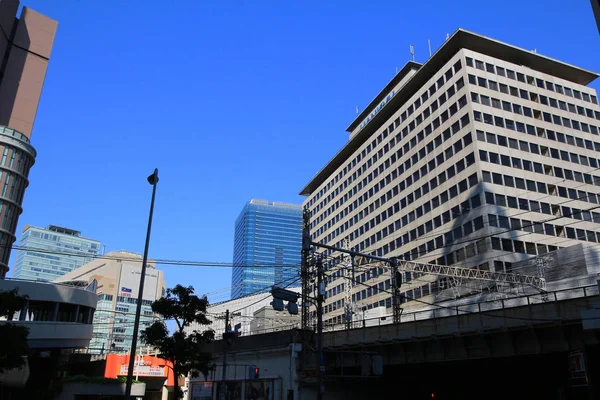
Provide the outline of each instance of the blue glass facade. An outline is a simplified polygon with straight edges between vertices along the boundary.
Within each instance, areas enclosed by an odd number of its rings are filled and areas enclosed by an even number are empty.
[[[46,229],[27,225],[23,230],[16,257],[16,261],[13,274],[13,278],[42,281],[51,281],[64,275],[89,262],[98,255],[100,242],[80,236],[80,232],[71,229],[50,225]],[[29,251],[24,248],[37,249],[42,251]]]
[[[292,286],[300,284],[299,275],[301,255],[302,211],[301,206],[258,200],[251,200],[244,207],[235,223],[235,231],[231,297],[236,298],[251,294],[269,291],[271,286],[275,284],[287,285],[293,282]]]

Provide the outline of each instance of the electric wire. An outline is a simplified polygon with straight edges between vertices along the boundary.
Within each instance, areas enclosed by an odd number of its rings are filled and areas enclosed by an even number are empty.
[[[449,310],[471,314],[477,314],[500,318],[521,320],[528,321],[553,322],[563,322],[566,320],[555,318],[556,319],[539,318],[533,317],[529,318],[508,316],[492,314],[488,314],[490,312],[480,311],[462,310],[458,307],[462,307],[478,303],[473,303],[464,305],[450,306],[445,306],[438,303],[432,303],[419,299],[414,299],[414,298],[410,301],[415,301],[426,305]],[[367,284],[354,280],[350,278],[353,282],[370,288],[371,286]],[[600,317],[594,317],[590,318],[581,318],[581,320],[596,320],[600,319]],[[384,289],[383,292],[389,294],[393,296],[393,292]],[[414,312],[421,312],[432,311],[430,310],[423,310],[419,311]],[[595,308],[589,308],[591,310]]]
[[[433,237],[437,237],[444,234],[444,233],[451,232],[453,228],[448,230],[444,230],[417,238],[412,242],[416,244],[418,242]],[[456,245],[484,239],[490,235],[484,236],[477,238],[472,238],[465,241],[455,242],[450,243],[437,247],[435,250]],[[567,218],[575,213],[571,212],[571,213],[543,221],[533,223],[526,226],[533,226],[536,224],[544,223],[562,218]],[[561,206],[572,201],[577,201],[588,197],[587,194],[574,199],[570,199],[557,204],[553,204],[553,206]],[[525,210],[525,211],[509,216],[513,218],[519,215],[535,212],[531,210]],[[600,205],[587,209],[579,211],[581,212],[587,212],[599,208]],[[583,186],[590,185],[589,183],[584,183],[568,189],[575,189]],[[535,200],[535,201],[539,201],[545,198],[553,196],[552,194],[548,194]],[[528,194],[532,192],[525,189],[518,189],[523,191]],[[555,185],[567,180],[564,178],[554,184]],[[516,229],[509,229],[508,231],[495,233],[493,235],[511,231]],[[588,172],[592,172],[596,170],[600,170],[600,167],[592,169],[592,170]],[[484,207],[485,208],[494,204],[486,204]],[[489,223],[490,222],[484,222],[484,226]],[[417,254],[423,253],[422,251],[418,251]],[[452,218],[445,222],[451,222]]]
[[[186,266],[225,268],[232,268],[236,267],[245,268],[271,268],[296,269],[300,267],[300,264],[280,264],[276,263],[270,264],[236,264],[231,262],[211,261],[194,261],[188,260],[160,259],[148,259],[149,263],[155,263],[159,265]],[[26,251],[45,254],[70,256],[84,258],[110,260],[134,262],[143,263],[142,257],[120,256],[113,256],[92,254],[88,254],[79,252],[73,252],[61,251],[24,246],[0,245],[0,248],[9,249],[20,251]]]
[[[552,204],[552,206],[560,206],[568,203],[574,201],[585,201],[582,199],[590,197],[586,194],[581,196],[574,199],[569,199],[562,202],[556,204]],[[451,229],[445,231],[441,231],[437,233],[428,235],[424,235],[420,237],[415,239],[415,243],[416,242],[433,237],[452,231]],[[522,212],[509,216],[514,217],[529,213],[538,212],[541,210],[523,210]],[[530,199],[534,201],[538,201],[551,197],[559,197],[552,194],[547,194],[536,199]],[[572,188],[566,188],[569,189],[577,189],[584,186],[588,186],[593,184],[587,183],[583,183]],[[523,191],[525,195],[530,196],[532,191],[526,189],[512,188]],[[482,210],[488,207],[497,206],[496,204],[486,204],[477,209]],[[559,181],[553,184],[548,183],[547,185],[557,185],[567,180],[568,179],[564,178]],[[600,170],[600,167],[597,167],[588,172],[589,173]],[[445,221],[446,223],[451,221],[455,218],[450,218],[449,220]],[[600,197],[600,192],[596,194]],[[487,224],[485,221],[483,225]]]
[[[582,172],[582,174],[586,173],[590,174],[593,172],[600,170],[600,167],[596,167],[586,172]],[[563,178],[552,184],[555,185],[555,186],[559,184],[567,181],[567,178]],[[574,189],[587,185],[593,185],[585,182],[580,185],[575,186],[574,188],[570,188],[570,189]],[[548,195],[543,196],[536,200],[537,201],[554,195],[550,194],[546,194]],[[532,192],[526,189],[520,189],[516,188],[519,190],[523,190],[525,194],[529,194]],[[489,206],[491,205],[487,204],[483,207],[485,208]],[[420,239],[418,238],[414,241],[419,241]],[[575,199],[572,199],[566,202],[572,201]],[[364,208],[368,207],[369,206],[365,206]],[[371,204],[374,203],[373,201]],[[375,198],[374,201],[376,200]],[[445,221],[448,222],[450,221]]]
[[[233,313],[238,312],[242,310],[253,306],[268,299],[271,295],[270,292],[267,296],[254,302],[250,304],[237,309],[231,312]],[[302,278],[298,277],[295,277],[293,281],[282,287],[284,289],[292,285]],[[288,282],[291,278],[290,279],[282,281],[281,283]],[[262,290],[255,293],[257,294],[262,292]]]
[[[455,246],[466,243],[474,242],[504,234],[510,232],[520,230],[517,228],[509,228],[502,231],[488,234],[463,241],[453,242],[435,248],[434,251],[448,247]],[[521,229],[527,227],[532,227],[536,225],[546,223],[569,216],[560,215],[562,216],[553,217],[546,220],[534,223],[521,225]],[[522,237],[536,233],[537,232],[517,232],[518,237],[510,239],[515,240]],[[563,225],[563,227],[590,221],[577,220]],[[480,265],[483,261],[487,261],[499,258],[496,256],[492,256],[479,261]],[[589,211],[600,208],[600,204],[585,210],[580,210],[580,212]],[[579,239],[572,239],[568,238],[560,242],[555,243],[554,245]],[[422,253],[427,254],[433,252],[422,251],[410,252],[417,255]],[[551,238],[544,238],[539,241],[548,240]],[[381,264],[384,264],[380,261],[375,261]],[[572,211],[569,215],[573,215]]]

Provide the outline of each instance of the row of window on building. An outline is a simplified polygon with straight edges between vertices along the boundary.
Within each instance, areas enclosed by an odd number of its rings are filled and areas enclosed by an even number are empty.
[[[368,154],[390,134],[404,122],[423,104],[438,90],[442,90],[446,86],[451,84],[447,91],[443,93],[443,102],[448,100],[464,86],[464,80],[461,76],[456,82],[451,83],[452,76],[462,69],[462,64],[459,59],[454,65],[447,70],[428,88],[419,93],[413,103],[408,103],[401,108],[402,111],[396,120],[385,129],[377,136],[352,160],[336,175],[331,178],[330,182],[318,192],[315,195],[307,204],[311,207],[330,189],[347,174]],[[324,207],[337,193],[331,194],[323,201],[315,207],[315,212]],[[417,125],[415,117],[411,122],[413,127]],[[434,102],[439,105],[441,98],[437,98]],[[419,118],[423,120],[426,118],[422,113]],[[428,113],[432,112],[429,106],[427,107]],[[461,102],[464,104],[466,99],[461,98]],[[410,123],[405,127],[408,131],[410,125]],[[341,184],[336,191],[340,190]]]
[[[446,161],[467,146],[472,143],[472,136],[469,132],[436,155],[432,153],[456,134],[469,123],[468,114],[465,114],[451,126],[421,149],[422,151],[417,152],[402,162],[398,156],[404,154],[404,149],[400,148],[390,159],[371,172],[367,178],[358,184],[319,217],[316,221],[320,221],[328,216],[330,212],[337,210],[338,214],[314,233],[315,239],[321,235],[335,223],[359,206],[398,177],[410,171],[412,166],[414,171],[397,185],[381,198],[381,204],[387,201],[384,197],[392,197],[405,190],[431,171],[437,169]],[[368,183],[388,168],[392,168],[389,174],[360,197],[356,199],[346,207],[342,209],[345,199],[349,199],[362,187],[363,182]],[[351,219],[348,226],[343,225],[324,239],[329,242],[364,217],[359,214],[358,220]],[[474,162],[474,157],[468,155],[456,163],[456,168],[465,168]],[[415,164],[424,159],[429,155],[430,160],[416,170]],[[454,163],[450,168],[457,174]],[[421,141],[426,137],[424,133]],[[357,235],[355,231],[353,238]]]
[[[466,62],[467,66],[491,73],[514,80],[554,92],[565,95],[594,104],[597,104],[597,98],[594,94],[583,92],[577,89],[558,84],[528,75],[509,69],[468,57],[466,57]]]
[[[564,150],[531,142],[516,139],[499,134],[477,130],[476,132],[477,140],[500,146],[553,158],[559,160],[576,163],[585,166],[596,168],[600,165],[600,160],[593,157],[577,153],[569,152],[569,147]],[[566,141],[557,140],[557,137],[552,130],[552,140],[592,151],[596,151],[600,152],[600,143],[573,137],[570,135],[557,134],[564,139],[569,138],[572,140]]]
[[[508,112],[540,120],[569,128],[571,128],[588,133],[599,135],[599,129],[595,124],[583,122],[577,120],[564,117],[544,111],[514,103],[509,102],[479,94],[475,92],[471,92],[471,98],[473,102]],[[482,87],[489,88],[489,83],[485,78],[477,77],[473,75],[469,75],[470,83],[475,84]],[[530,94],[526,91],[522,89],[518,91],[521,98]],[[589,109],[591,118],[595,118],[595,113]],[[584,111],[583,116],[588,116]],[[600,111],[598,116],[600,117]]]
[[[557,84],[507,69],[488,63],[485,64],[486,68],[483,68],[483,62],[478,60],[474,62],[472,58],[467,58],[467,65],[511,79],[537,86],[539,88],[544,88],[550,91],[562,94],[589,102],[593,104],[597,104],[597,99],[595,95],[586,93]],[[444,83],[448,82],[454,73],[461,69],[460,59],[455,65],[444,73],[429,89],[424,91],[420,98],[413,104],[407,107],[395,124],[388,127],[388,131],[395,129],[404,120],[436,91],[443,87]],[[547,101],[550,106],[593,118],[600,119],[600,112],[584,108],[571,103],[567,103],[560,100],[548,97]],[[511,94],[518,97],[531,100],[531,95],[525,90],[517,88],[493,81],[491,81],[490,88],[507,94]],[[341,171],[323,188],[309,201],[309,206],[311,206],[353,167],[358,160],[354,160]],[[546,101],[546,96],[540,96],[539,99],[543,105]],[[471,83],[477,83],[475,78],[472,74]],[[439,107],[440,98],[436,102]],[[371,145],[378,141],[376,139]],[[483,86],[488,87],[487,83]],[[383,134],[381,132],[379,139]]]

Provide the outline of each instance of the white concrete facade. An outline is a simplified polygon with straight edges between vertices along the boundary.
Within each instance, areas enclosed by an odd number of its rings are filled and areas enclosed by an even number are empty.
[[[276,331],[286,327],[290,329],[298,325],[293,321],[288,322],[287,316],[278,317],[269,312],[268,315],[253,315],[258,311],[264,308],[271,308],[272,296],[266,292],[238,298],[209,305],[207,309],[207,315],[212,324],[207,326],[201,326],[195,323],[190,325],[185,331],[190,332],[195,330],[202,332],[208,329],[214,330],[218,339],[225,330],[225,316],[226,310],[230,310],[230,322],[233,330],[237,324],[241,324],[241,328],[238,331],[241,336],[247,336],[252,334]],[[254,323],[254,332],[251,328],[252,322],[259,319],[263,322],[268,322],[266,326]],[[296,287],[286,289],[299,293],[302,288]],[[286,310],[280,313],[287,313]]]
[[[57,284],[16,280],[0,280],[0,291],[9,291],[18,288],[18,295],[28,296],[25,308],[15,313],[12,317],[12,321],[0,321],[0,323],[11,323],[29,328],[28,343],[29,348],[43,350],[77,348],[83,348],[87,347],[92,337],[92,321],[96,304],[96,285],[94,281],[89,285],[63,283]]]
[[[218,345],[214,350],[215,370],[207,376],[201,375],[197,378],[187,378],[188,394],[187,399],[192,400],[219,399],[219,392],[226,381],[228,394],[228,398],[237,398],[246,399],[253,398],[278,399],[293,398],[293,400],[314,398],[307,390],[303,396],[300,391],[299,385],[301,378],[303,345],[302,340],[295,331],[289,331],[255,336],[251,338],[239,338],[239,342],[227,350],[225,375],[223,369],[223,348]],[[314,360],[310,367],[304,365],[304,370],[310,368],[314,371]],[[258,368],[259,376],[254,377],[254,368]]]
[[[307,196],[304,204],[311,212],[311,237],[318,242],[341,247],[347,237],[352,249],[366,253],[434,263],[512,272],[512,263],[585,241],[600,243],[600,213],[595,212],[600,200],[596,194],[600,185],[600,111],[595,90],[586,86],[597,74],[459,29],[425,64],[409,63],[349,128],[350,141],[300,193]],[[352,299],[361,308],[385,307],[391,315],[391,285],[389,269],[364,265],[357,267]],[[416,308],[435,300],[435,296],[447,283],[434,277],[407,273],[401,290],[406,300],[403,308]],[[334,267],[327,288],[325,323],[343,323],[345,289],[348,282]],[[380,107],[393,86],[395,95]]]

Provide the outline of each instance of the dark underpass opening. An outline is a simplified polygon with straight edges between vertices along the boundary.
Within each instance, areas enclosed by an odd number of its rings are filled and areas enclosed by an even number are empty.
[[[398,399],[461,399],[465,400],[500,399],[554,399],[558,400],[571,399],[589,399],[600,398],[600,392],[594,379],[598,374],[600,354],[600,346],[587,346],[585,353],[585,374],[573,374],[570,368],[569,352],[535,355],[460,361],[384,366],[384,375],[379,378],[337,378],[327,383],[326,390],[329,398],[338,398],[346,400],[383,398]],[[353,371],[345,367],[344,374],[359,374],[358,370]]]

